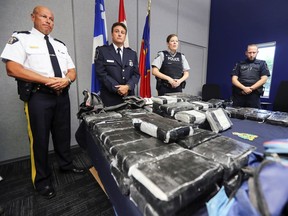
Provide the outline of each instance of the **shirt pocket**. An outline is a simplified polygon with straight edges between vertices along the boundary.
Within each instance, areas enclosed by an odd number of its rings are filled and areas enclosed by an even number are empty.
[[[47,69],[47,60],[44,60],[48,57],[50,61],[48,50],[46,50],[43,48],[39,47],[35,48],[30,48],[30,47],[26,49],[27,57],[27,65],[32,69],[38,71],[46,71]]]
[[[67,50],[65,49],[56,49],[55,51],[60,67],[62,71],[66,72],[68,67],[68,55],[69,57]]]

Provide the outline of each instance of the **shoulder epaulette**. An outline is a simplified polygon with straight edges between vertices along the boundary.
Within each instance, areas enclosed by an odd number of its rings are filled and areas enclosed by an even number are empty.
[[[124,47],[129,50],[134,51],[133,49],[129,47]]]
[[[15,31],[12,33],[22,34],[20,33],[25,34],[30,34],[32,32],[28,31]]]
[[[100,45],[102,46],[97,46],[96,49],[99,49],[103,47],[109,47],[109,45]]]
[[[54,39],[54,40],[59,42],[63,44],[65,46],[66,46],[65,43],[55,38]]]

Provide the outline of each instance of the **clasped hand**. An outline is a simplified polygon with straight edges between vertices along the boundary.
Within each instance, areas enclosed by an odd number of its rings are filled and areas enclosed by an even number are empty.
[[[122,96],[127,96],[129,91],[129,86],[127,85],[117,85],[114,87],[118,88],[117,93]]]
[[[252,93],[253,89],[252,91],[251,87],[246,87],[242,90],[242,94],[247,95],[251,93]]]
[[[49,80],[49,82],[45,84],[46,86],[51,88],[56,91],[60,91],[67,87],[69,84],[69,80],[66,78],[54,77],[50,77]]]
[[[176,88],[182,83],[177,79],[172,79],[172,78],[167,81],[171,84],[172,88]]]

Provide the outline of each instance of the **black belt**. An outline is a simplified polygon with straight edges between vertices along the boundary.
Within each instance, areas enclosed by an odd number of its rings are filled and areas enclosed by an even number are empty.
[[[59,91],[56,91],[44,85],[40,84],[35,84],[37,85],[34,85],[32,92],[39,92],[47,94],[51,94],[59,96],[59,95],[63,94],[67,94],[69,90],[69,87],[67,87]]]

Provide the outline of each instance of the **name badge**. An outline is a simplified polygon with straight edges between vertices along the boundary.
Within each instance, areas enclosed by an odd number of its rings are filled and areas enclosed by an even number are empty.
[[[114,60],[109,60],[108,58],[107,62],[112,63],[114,63]]]

